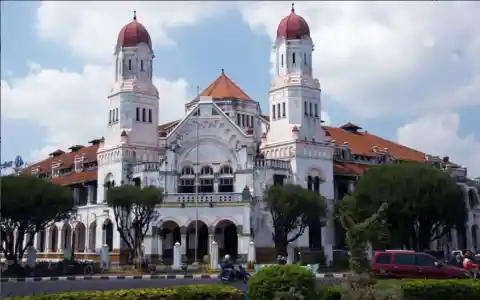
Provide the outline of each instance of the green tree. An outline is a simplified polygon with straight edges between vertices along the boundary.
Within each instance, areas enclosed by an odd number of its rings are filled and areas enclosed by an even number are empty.
[[[107,204],[113,208],[114,216],[120,237],[128,248],[131,263],[134,260],[140,261],[142,254],[142,244],[146,234],[149,229],[151,221],[155,216],[155,210],[156,206],[162,203],[163,197],[163,190],[153,187],[148,187],[142,188],[132,185],[127,184],[109,189],[107,193]]]
[[[359,221],[366,219],[376,212],[383,202],[388,202],[388,207],[386,214],[390,235],[390,246],[397,247],[406,246],[411,249],[421,251],[429,248],[431,242],[442,237],[453,228],[459,228],[466,222],[467,218],[466,204],[461,190],[447,173],[425,164],[415,163],[403,163],[401,164],[391,164],[375,167],[366,172],[356,186],[353,203],[349,204],[354,216]]]
[[[327,208],[324,197],[319,194],[304,188],[299,185],[289,184],[281,186],[274,185],[267,188],[265,192],[264,198],[266,206],[266,210],[270,212],[273,224],[273,231],[272,236],[275,246],[278,255],[287,256],[287,245],[291,242],[299,238],[304,232],[310,222],[321,219],[326,216]]]
[[[1,195],[0,220],[0,234],[1,238],[0,251],[4,254],[6,259],[12,261],[17,265],[21,260],[25,252],[33,243],[35,235],[40,231],[44,230],[52,224],[56,222],[68,219],[74,211],[74,204],[73,193],[69,188],[30,176],[26,175],[19,176],[10,176],[2,177]],[[15,231],[19,233],[15,239]],[[24,245],[24,238],[28,239]]]

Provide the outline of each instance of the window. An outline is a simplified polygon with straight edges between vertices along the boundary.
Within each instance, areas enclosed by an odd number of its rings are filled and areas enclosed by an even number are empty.
[[[131,59],[129,59],[128,65],[128,69],[131,70],[132,64],[131,63]]]
[[[292,55],[292,63],[295,64],[296,62],[296,56],[294,52]]]
[[[212,108],[212,115],[219,115],[219,112],[214,108]]]
[[[140,108],[137,107],[136,110],[136,121],[140,121]]]
[[[416,263],[418,266],[431,267],[435,267],[436,265],[436,260],[432,257],[428,255],[421,254],[417,254],[416,257]]]
[[[194,176],[195,174],[194,169],[191,167],[184,167],[182,170],[182,176]]]
[[[218,192],[223,193],[229,193],[234,192],[233,179],[234,178],[220,178],[219,182],[218,191]]]
[[[118,123],[119,119],[118,108],[116,108],[115,111],[115,117],[116,115],[115,121],[117,121]]]
[[[307,65],[307,57],[305,52],[304,55],[304,65]]]
[[[314,104],[314,115],[315,117],[319,117],[318,112],[318,104]]]
[[[193,116],[200,116],[200,108],[198,108],[193,114]]]
[[[109,124],[112,123],[112,110],[109,110],[109,121],[108,122]]]
[[[142,121],[145,122],[146,122],[146,109],[144,109],[146,108],[142,109]]]
[[[307,116],[308,116],[308,105],[306,101],[304,101],[304,115]]]
[[[245,120],[245,116],[246,115],[242,114],[241,119],[242,127],[245,127],[245,122],[246,124]]]
[[[206,166],[202,168],[201,171],[201,175],[212,175],[213,177],[213,169],[211,167],[207,166]]]
[[[281,54],[281,64],[282,68],[284,65],[284,56],[285,55]]]
[[[237,113],[237,125],[240,126],[240,114]]]
[[[415,254],[399,253],[395,253],[394,256],[394,264],[397,265],[411,265],[411,266],[415,265]]]
[[[281,117],[280,110],[281,109],[280,106],[281,108],[280,103],[278,103],[277,106],[277,118],[280,118]]]
[[[313,116],[313,107],[312,109],[313,106],[311,102],[309,104],[309,115],[312,116]]]
[[[142,59],[140,62],[141,69],[140,67],[141,70],[139,71],[144,72],[144,63]]]
[[[178,188],[178,192],[181,193],[195,193],[195,180],[193,179],[181,179],[180,182],[180,184]]]
[[[286,105],[284,101],[282,104],[282,116],[285,117],[286,117]]]
[[[313,182],[313,178],[310,176],[308,176],[307,179],[307,188],[308,190],[312,190]]]
[[[383,254],[379,254],[376,258],[376,263],[379,264],[385,265],[390,264],[391,258],[391,254],[387,253],[381,253]]]
[[[213,179],[202,179],[200,180],[199,193],[212,193],[214,192],[214,188]]]
[[[152,109],[149,109],[148,112],[148,122],[151,123],[152,123]]]
[[[274,103],[272,106],[272,118],[275,119],[276,117],[276,108]]]

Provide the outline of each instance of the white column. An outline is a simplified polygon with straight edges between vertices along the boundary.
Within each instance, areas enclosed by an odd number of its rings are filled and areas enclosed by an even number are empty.
[[[208,240],[208,254],[211,255],[212,248],[212,244],[214,240],[214,235],[211,233],[209,233]]]
[[[40,232],[37,232],[35,235],[33,243],[33,247],[38,251],[41,249],[37,249],[38,241],[40,237]]]
[[[173,262],[172,269],[181,269],[181,254],[182,248],[180,244],[181,243],[176,242],[173,248]]]
[[[93,200],[93,186],[89,185],[88,187],[87,185],[87,204],[91,204]]]
[[[248,253],[247,262],[255,262],[256,260],[255,246],[253,241],[251,241],[249,242]]]
[[[210,266],[213,270],[217,269],[219,264],[218,244],[214,241],[213,240],[211,247]]]
[[[57,232],[57,241],[56,239],[57,245],[57,251],[58,253],[62,253],[63,251],[62,243],[63,237],[63,229],[58,229]]]
[[[49,244],[50,238],[50,234],[51,234],[49,229],[47,227],[45,230],[45,247],[44,251],[45,253],[49,253],[50,251],[50,242]]]

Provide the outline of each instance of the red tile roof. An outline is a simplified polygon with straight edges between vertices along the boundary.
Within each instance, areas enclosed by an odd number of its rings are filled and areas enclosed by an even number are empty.
[[[89,163],[96,162],[96,158],[98,145],[93,145],[91,146],[84,147],[74,152],[71,152],[60,154],[57,149],[56,156],[51,155],[50,157],[35,164],[30,165],[26,168],[22,170],[22,173],[28,174],[32,174],[32,170],[38,169],[38,174],[47,173],[51,174],[52,170],[52,164],[59,163],[59,169],[67,169],[74,168],[75,156],[84,156],[84,163]],[[73,172],[69,174],[49,179],[54,183],[69,185],[81,182],[93,181],[97,179],[97,169],[89,170],[84,170],[85,171],[77,173]]]
[[[247,101],[252,101],[252,99],[237,85],[225,74],[223,68],[221,75],[195,98],[194,101],[198,100],[200,96],[209,96],[216,100],[233,99]]]
[[[352,175],[361,176],[367,170],[369,166],[360,164],[352,163],[338,162],[334,162],[334,173],[340,175]]]
[[[324,126],[324,130],[330,135],[337,145],[344,145],[346,142],[352,153],[367,156],[374,156],[376,155],[372,148],[375,146],[381,150],[387,149],[389,154],[393,156],[397,160],[421,161],[425,161],[425,153],[412,149],[394,142],[390,141],[369,133],[367,131],[363,132],[355,132],[336,127]]]

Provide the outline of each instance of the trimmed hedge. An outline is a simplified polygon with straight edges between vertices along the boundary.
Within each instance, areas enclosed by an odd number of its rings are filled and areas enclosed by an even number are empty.
[[[230,286],[224,285],[189,285],[187,286],[175,286],[170,288],[154,289],[138,289],[122,290],[100,291],[88,291],[60,293],[44,295],[7,298],[4,300],[147,300],[198,300],[202,299],[221,300],[243,300],[244,296],[242,292]]]
[[[397,286],[399,287],[403,295],[403,300],[461,300],[480,299],[480,281],[467,279],[462,280],[396,280],[380,281],[378,285],[379,289],[386,289],[390,287]],[[318,291],[318,300],[341,300],[342,286],[326,286],[320,288]]]
[[[303,299],[313,299],[317,298],[315,284],[315,275],[304,267],[294,264],[287,265],[276,265],[263,267],[251,277],[248,283],[248,300],[271,300],[276,298],[279,293],[293,292],[297,295],[303,296]]]

